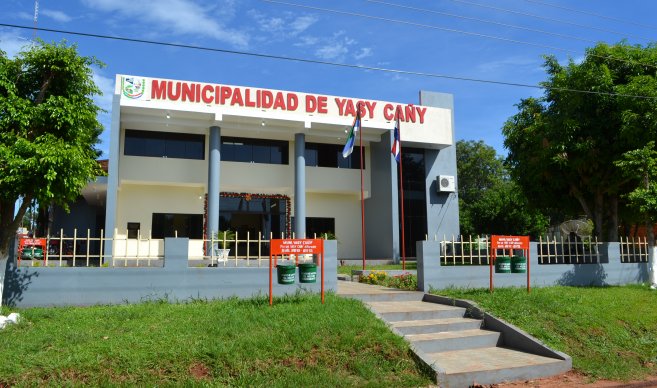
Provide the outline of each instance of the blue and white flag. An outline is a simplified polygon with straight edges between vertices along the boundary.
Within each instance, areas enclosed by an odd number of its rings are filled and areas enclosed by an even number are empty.
[[[392,148],[391,150],[392,154],[397,162],[398,163],[400,162],[401,148],[400,136],[399,129],[399,120],[397,120],[397,121],[394,128],[393,133],[394,138]]]
[[[360,115],[357,114],[348,136],[347,140],[342,153],[343,158],[347,158],[353,151],[355,140],[356,133],[360,130],[361,122]]]

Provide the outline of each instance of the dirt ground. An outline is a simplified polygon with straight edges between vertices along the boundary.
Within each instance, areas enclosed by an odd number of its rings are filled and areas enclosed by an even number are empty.
[[[598,380],[593,382],[587,377],[572,371],[565,374],[543,379],[539,379],[521,382],[506,383],[489,385],[483,385],[477,386],[483,388],[496,388],[519,387],[555,388],[570,387],[603,388],[657,388],[657,376],[652,376],[645,380],[624,382],[620,381]]]

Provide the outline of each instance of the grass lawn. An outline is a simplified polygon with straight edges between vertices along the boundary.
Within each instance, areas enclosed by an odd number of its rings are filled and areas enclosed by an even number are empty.
[[[382,265],[367,265],[365,270],[402,270],[402,264],[384,264]],[[362,264],[357,265],[343,265],[337,267],[338,274],[346,274],[351,275],[351,270],[362,270]],[[406,263],[406,270],[416,270],[417,266],[415,261],[409,262]]]
[[[556,287],[534,288],[529,295],[524,288],[499,288],[491,295],[487,289],[447,289],[431,291],[436,294],[474,301],[487,311],[521,328],[554,348],[571,355],[575,369],[595,379],[629,380],[644,378],[649,375],[657,375],[657,293],[646,286],[635,285],[619,287]]]
[[[431,384],[430,376],[418,369],[405,342],[393,334],[359,302],[329,294],[322,306],[317,295],[300,295],[276,298],[273,307],[269,307],[267,297],[246,300],[196,301],[184,304],[153,302],[142,304],[77,308],[35,308],[19,310],[24,321],[0,332],[0,386],[69,385],[180,385],[281,386],[425,386]]]

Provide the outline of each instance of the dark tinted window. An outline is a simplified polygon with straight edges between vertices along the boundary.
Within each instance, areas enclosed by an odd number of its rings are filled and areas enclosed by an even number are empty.
[[[425,152],[421,149],[406,147],[402,155],[404,201],[405,252],[407,257],[412,257],[416,255],[416,241],[424,240],[427,232],[426,191]]]
[[[272,164],[288,164],[288,142],[274,140],[228,137],[222,137],[221,144],[221,157],[222,161],[263,163]]]
[[[177,214],[153,213],[152,220],[152,237],[154,238],[161,239],[167,237],[175,237],[177,233],[177,237],[187,237],[193,239],[202,239],[203,233],[203,214]]]
[[[125,133],[124,154],[132,156],[161,157],[203,160],[205,147],[205,135],[199,135],[150,131],[132,130],[128,129]]]
[[[345,168],[360,169],[360,147],[355,146],[351,155],[347,158],[343,158],[342,153],[344,145],[327,144],[317,143],[306,143],[305,154],[306,166],[319,167]]]
[[[323,238],[325,234],[329,233],[331,234],[335,234],[335,219],[326,217],[306,217],[306,234],[308,238]]]

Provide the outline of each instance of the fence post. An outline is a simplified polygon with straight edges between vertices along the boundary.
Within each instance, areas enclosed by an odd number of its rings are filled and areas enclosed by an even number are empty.
[[[86,248],[86,266],[89,267],[89,255],[90,237],[90,229],[87,229]]]
[[[261,250],[262,238],[262,234],[260,230],[258,233],[258,267],[261,267]]]
[[[104,264],[104,229],[101,229],[100,234],[100,244],[99,257],[99,261],[101,268]]]
[[[236,231],[235,234],[235,265],[237,268],[237,263],[238,257],[237,253],[238,249],[238,231]]]

